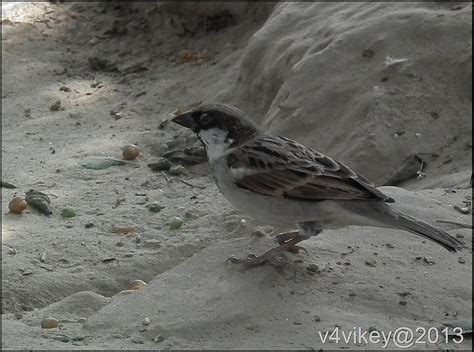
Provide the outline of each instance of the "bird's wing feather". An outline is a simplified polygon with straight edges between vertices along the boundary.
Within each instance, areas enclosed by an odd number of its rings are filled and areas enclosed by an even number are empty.
[[[270,196],[312,201],[333,200],[376,200],[388,202],[394,201],[382,193],[370,182],[346,166],[318,152],[305,147],[298,143],[283,137],[271,136],[261,136],[234,150],[227,157],[227,162],[236,183],[240,188]]]

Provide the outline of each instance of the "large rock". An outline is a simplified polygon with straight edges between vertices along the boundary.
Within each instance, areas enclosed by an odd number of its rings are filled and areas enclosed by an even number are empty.
[[[429,167],[426,171],[429,177],[464,170],[468,181],[472,155],[471,89],[472,75],[472,8],[470,4],[455,7],[448,3],[312,3],[286,2],[278,5],[261,29],[254,34],[243,56],[238,80],[230,90],[221,95],[220,100],[231,102],[247,111],[269,131],[291,137],[340,159],[380,184],[386,181],[410,153],[438,153],[440,157],[432,159],[428,157]],[[449,158],[454,160],[447,165],[442,164]]]

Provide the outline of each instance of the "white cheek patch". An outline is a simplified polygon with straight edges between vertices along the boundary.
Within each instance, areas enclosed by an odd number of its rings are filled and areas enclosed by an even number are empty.
[[[198,134],[201,139],[206,146],[206,149],[209,161],[212,162],[218,159],[228,153],[230,144],[232,144],[233,140],[227,139],[227,132],[217,128],[213,128],[206,130],[201,130]]]

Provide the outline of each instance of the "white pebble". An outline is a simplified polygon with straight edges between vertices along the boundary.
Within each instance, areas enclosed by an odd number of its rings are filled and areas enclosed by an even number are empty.
[[[421,133],[417,133],[419,132],[415,133],[415,135],[418,139],[419,138],[421,137]]]
[[[146,319],[145,317],[142,323],[145,327],[146,326],[150,324],[150,320],[147,316]]]

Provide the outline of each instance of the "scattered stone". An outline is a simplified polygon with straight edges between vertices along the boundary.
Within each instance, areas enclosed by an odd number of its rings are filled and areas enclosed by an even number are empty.
[[[154,239],[148,239],[150,240],[146,240],[143,242],[143,246],[146,248],[160,248],[162,246],[162,242],[160,240]]]
[[[142,280],[132,280],[128,285],[128,289],[131,290],[140,290],[144,289],[147,285],[147,283]]]
[[[126,244],[124,242],[120,241],[119,240],[116,244],[116,246],[121,247],[122,247]]]
[[[24,116],[28,118],[31,117],[31,110],[30,108],[26,108],[24,111]]]
[[[453,208],[462,214],[469,214],[471,213],[471,209],[468,207],[460,207],[456,205]]]
[[[49,206],[50,205],[50,201],[49,197],[45,194],[39,191],[33,190],[28,190],[30,191],[26,192],[25,201],[31,206],[44,214],[48,216],[52,214],[52,212]]]
[[[173,176],[177,176],[181,175],[185,172],[186,168],[181,165],[175,165],[171,167],[169,171],[169,174]]]
[[[462,5],[455,5],[451,7],[451,10],[454,11],[458,11],[464,8]]]
[[[83,226],[87,229],[93,228],[95,225],[91,222],[84,225],[86,226]]]
[[[166,208],[160,204],[159,203],[155,201],[145,206],[147,207],[150,212],[155,213],[159,213],[162,209]]]
[[[135,336],[131,338],[131,342],[138,344],[144,344],[144,342],[143,338],[136,336]]]
[[[27,207],[27,202],[21,197],[15,197],[9,202],[8,207],[10,212],[16,214],[21,214]]]
[[[191,147],[187,147],[183,150],[172,150],[163,154],[162,156],[172,162],[177,163],[183,165],[195,165],[203,163],[207,161],[207,154],[205,150],[202,146],[193,146]]]
[[[464,238],[464,235],[458,233],[456,234],[455,235],[456,238],[462,238],[460,239]]]
[[[461,257],[459,259],[458,257],[458,262],[461,264],[465,264],[465,259]]]
[[[139,156],[141,155],[141,150],[135,145],[132,144],[122,147],[122,156],[124,160],[131,160],[135,159]]]
[[[411,293],[409,292],[398,292],[400,293],[396,293],[401,297],[406,297],[411,295]]]
[[[170,222],[169,227],[172,230],[176,230],[181,228],[184,223],[184,221],[182,218],[178,217],[174,216],[176,217],[172,217]]]
[[[150,320],[147,316],[142,322],[142,325],[147,326],[150,324]]]
[[[422,136],[421,133],[417,132],[416,131],[415,135],[418,139],[419,138]]]
[[[139,235],[138,234],[135,238],[135,243],[137,243],[137,244],[142,242],[142,237]]]
[[[164,341],[165,339],[165,337],[161,335],[159,335],[153,338],[153,340],[154,343],[160,343]]]
[[[69,207],[65,207],[61,212],[62,217],[67,218],[71,218],[76,216],[77,215],[74,209],[75,208]]]
[[[377,266],[376,265],[376,261],[374,259],[370,259],[365,261],[365,265],[373,267]]]
[[[318,322],[322,321],[321,320],[321,318],[319,316],[315,315],[313,317],[313,321]]]
[[[140,63],[138,63],[127,67],[123,68],[122,72],[124,74],[138,73],[150,70],[147,67]]]
[[[77,323],[83,324],[87,322],[87,319],[85,318],[79,318],[77,321]]]
[[[165,158],[160,158],[159,160],[153,163],[148,164],[148,168],[149,166],[152,171],[169,171],[172,165],[172,163],[168,160]]]
[[[431,113],[430,111],[430,116],[434,119],[436,120],[439,119],[439,114],[436,112],[432,111]]]
[[[45,329],[48,329],[57,328],[59,325],[58,321],[54,318],[52,317],[48,317],[50,318],[44,318],[41,322],[41,327]]]
[[[0,183],[2,189],[3,188],[13,189],[17,188],[16,186],[8,182],[2,180]]]
[[[387,242],[386,247],[391,249],[395,248],[393,244],[389,243],[388,244]]]
[[[309,264],[306,268],[307,271],[311,273],[318,273],[320,270],[319,266],[316,264]]]
[[[58,100],[54,102],[50,107],[50,111],[57,112],[57,111],[61,111],[65,110],[65,108],[61,106],[61,102]]]
[[[8,254],[12,255],[16,255],[17,253],[17,249],[8,247]]]
[[[356,294],[352,292],[350,293],[349,294],[350,297],[355,297],[356,295]]]
[[[364,49],[362,53],[362,57],[368,58],[372,58],[375,54],[375,52],[371,49]]]
[[[46,260],[46,251],[44,250],[43,249],[40,255],[40,260],[43,264]]]
[[[111,230],[111,232],[116,234],[123,235],[129,235],[135,232],[135,229],[131,227],[114,226]]]
[[[71,90],[69,87],[65,86],[61,86],[59,89],[59,91],[66,92],[70,92]]]
[[[255,237],[260,238],[266,237],[266,235],[263,231],[259,230],[254,230],[251,235],[251,236]]]
[[[114,257],[108,257],[110,258],[106,258],[101,261],[104,263],[108,263],[116,260],[116,258]]]
[[[407,301],[403,300],[401,300],[400,302],[399,300],[399,305],[403,305],[403,306],[407,305]]]
[[[116,64],[107,59],[95,57],[89,57],[88,60],[88,64],[91,69],[96,71],[111,72],[116,73],[120,72]]]

